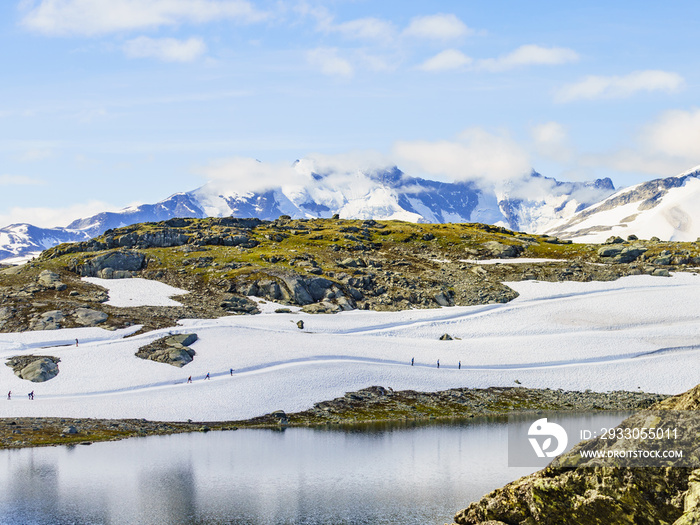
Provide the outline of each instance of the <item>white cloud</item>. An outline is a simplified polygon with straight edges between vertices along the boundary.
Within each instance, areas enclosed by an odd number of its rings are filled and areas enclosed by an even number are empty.
[[[54,227],[64,227],[77,218],[86,217],[105,211],[116,211],[119,209],[114,206],[101,201],[94,200],[86,203],[82,203],[60,208],[34,207],[14,207],[4,214],[0,214],[0,225],[5,225],[17,223],[29,223],[35,226],[47,228]]]
[[[351,77],[354,73],[353,67],[350,62],[344,59],[339,56],[337,48],[318,48],[307,52],[307,61],[313,66],[319,69],[322,73],[330,76]]]
[[[420,69],[426,71],[443,71],[461,69],[472,63],[472,59],[460,51],[455,49],[447,49],[430,58],[417,67]]]
[[[533,65],[558,65],[578,61],[579,55],[571,49],[558,47],[544,47],[537,45],[530,44],[521,46],[512,52],[497,58],[479,60],[476,64],[477,68],[488,71],[497,72],[524,66]]]
[[[52,152],[50,149],[40,148],[34,148],[25,151],[17,158],[21,162],[35,162],[43,160],[52,156]]]
[[[328,26],[328,31],[333,32],[337,32],[348,38],[363,40],[367,40],[388,41],[392,40],[396,32],[394,26],[389,22],[376,18],[369,17],[369,18],[356,19],[338,24],[332,24]]]
[[[233,192],[242,193],[267,190],[284,185],[301,185],[309,180],[302,175],[290,163],[264,163],[252,158],[241,157],[226,159],[220,159],[198,170],[199,174],[207,179],[209,187],[214,188],[222,192]]]
[[[641,141],[644,148],[662,154],[688,160],[700,165],[700,108],[689,111],[673,110],[661,114],[655,121],[644,128]]]
[[[464,24],[458,17],[453,14],[437,14],[433,15],[414,17],[403,32],[404,36],[442,41],[451,40],[467,36],[473,34],[473,30]]]
[[[564,127],[559,123],[552,121],[534,126],[531,130],[531,135],[534,142],[535,150],[541,155],[559,162],[568,162],[574,155],[574,150],[570,147],[567,133]]]
[[[392,149],[402,165],[416,172],[422,172],[429,176],[444,177],[453,180],[470,180],[475,179],[488,184],[520,177],[532,170],[529,155],[522,147],[506,136],[491,134],[479,128],[472,128],[463,132],[456,141],[407,141],[397,142]]]
[[[335,23],[334,17],[325,6],[311,6],[305,2],[301,2],[295,6],[295,11],[304,16],[310,16],[316,20],[318,31],[326,33],[338,33],[347,38],[361,40],[385,41],[388,42],[394,39],[396,32],[395,26],[390,22],[374,17],[367,17],[339,23]]]
[[[243,0],[35,0],[25,3],[22,24],[29,29],[48,35],[76,35],[91,36],[116,32],[177,25],[184,23],[204,23],[224,19],[229,19],[247,23],[251,23],[265,19],[267,15],[257,10],[250,2]]]
[[[676,73],[657,70],[646,70],[644,71],[636,71],[624,76],[589,76],[576,83],[567,85],[559,89],[555,97],[558,102],[569,102],[577,100],[607,99],[616,98],[625,98],[644,91],[649,92],[655,91],[672,92],[680,90],[684,85],[684,78]]]
[[[601,166],[623,172],[651,175],[655,177],[665,177],[674,176],[700,164],[700,108],[687,111],[679,110],[666,111],[657,117],[654,121],[642,127],[632,147],[623,148],[607,153],[582,157],[582,164],[595,167]]]
[[[40,180],[25,176],[18,175],[0,174],[0,186],[30,186],[41,185],[45,183]]]
[[[125,42],[123,49],[127,57],[132,58],[153,58],[164,61],[173,62],[191,62],[201,57],[206,51],[206,44],[199,38],[190,38],[186,40],[180,40],[172,38],[162,38],[158,39],[141,36]]]

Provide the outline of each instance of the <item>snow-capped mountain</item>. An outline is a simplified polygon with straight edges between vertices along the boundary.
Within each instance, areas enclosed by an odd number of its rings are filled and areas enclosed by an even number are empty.
[[[642,239],[648,239],[655,236],[663,240],[686,241],[696,241],[700,236],[700,165],[675,177],[653,180],[620,190],[601,202],[589,207],[551,227],[547,233],[582,242],[601,242],[613,235],[625,238],[633,234]]]
[[[78,231],[65,228],[40,228],[27,224],[13,224],[0,229],[0,261],[11,262],[15,259],[21,260],[38,254],[43,250],[61,243],[88,240],[92,235],[85,231]]]
[[[470,181],[449,183],[407,176],[396,167],[370,170],[341,171],[332,169],[318,170],[311,161],[303,160],[294,163],[295,182],[260,191],[238,192],[235,183],[213,181],[192,191],[175,194],[158,203],[133,206],[117,212],[106,212],[74,221],[65,228],[40,229],[30,225],[16,225],[0,230],[0,258],[29,256],[58,243],[80,240],[100,234],[106,230],[140,222],[154,222],[176,217],[236,216],[273,220],[284,214],[297,218],[331,217],[336,214],[345,219],[389,219],[433,223],[456,222],[479,222],[500,225],[516,230],[536,232],[610,195],[615,190],[609,178],[587,183],[560,182],[534,172],[517,180],[488,189]]]

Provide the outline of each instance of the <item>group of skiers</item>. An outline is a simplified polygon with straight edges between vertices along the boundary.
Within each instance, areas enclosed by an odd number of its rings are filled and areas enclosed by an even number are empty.
[[[27,394],[29,400],[34,400],[34,391],[31,391],[31,392]],[[7,400],[11,400],[12,396],[12,391],[10,390],[7,395]]]
[[[412,357],[411,362],[411,366],[414,366],[415,360],[416,359]],[[436,366],[439,370],[440,366],[440,361],[438,358]],[[461,369],[461,361],[462,360],[458,361],[458,369],[462,370]]]

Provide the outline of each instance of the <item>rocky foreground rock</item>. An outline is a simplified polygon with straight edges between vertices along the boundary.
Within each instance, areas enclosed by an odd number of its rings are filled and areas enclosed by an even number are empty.
[[[648,525],[688,525],[700,523],[700,418],[696,412],[700,410],[700,385],[686,393],[660,402],[651,408],[661,411],[686,411],[685,424],[682,428],[684,443],[682,448],[687,452],[687,466],[626,467],[598,459],[582,460],[579,450],[615,446],[600,439],[578,445],[570,452],[558,458],[543,470],[520,479],[492,492],[455,515],[455,523],[463,525]],[[636,415],[621,424],[621,427],[640,428],[647,425],[647,415]],[[636,446],[646,446],[640,439]],[[680,417],[674,413],[668,412],[670,417]]]
[[[27,355],[12,357],[6,361],[6,365],[14,370],[15,375],[23,379],[33,382],[45,382],[57,376],[59,372],[58,364],[61,358],[50,356],[43,356]]]

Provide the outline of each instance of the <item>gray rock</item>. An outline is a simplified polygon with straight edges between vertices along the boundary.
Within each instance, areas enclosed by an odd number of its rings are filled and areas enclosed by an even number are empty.
[[[246,314],[256,314],[260,313],[256,303],[245,297],[232,296],[220,303],[220,307],[228,311]]]
[[[434,296],[434,299],[437,304],[441,306],[449,306],[452,304],[450,299],[448,295],[444,292],[440,291],[442,292],[440,292]]]
[[[66,426],[62,431],[63,434],[71,434],[69,435],[77,434],[78,432],[78,430],[73,426]]]
[[[621,237],[617,236],[611,236],[603,243],[606,244],[618,244],[626,242]]]
[[[61,328],[61,324],[65,319],[63,312],[59,310],[54,310],[52,311],[48,311],[31,318],[29,326],[30,330],[53,330]]]
[[[32,362],[14,374],[23,379],[33,382],[45,382],[57,376],[59,372],[58,365],[52,360],[48,358],[41,358]]]
[[[490,241],[483,244],[484,248],[495,258],[511,258],[516,257],[523,251],[523,247],[519,245],[513,245],[503,244],[496,241]]]
[[[299,329],[304,329],[304,321],[302,320],[298,320],[296,324]]]
[[[67,285],[60,281],[60,275],[50,270],[43,270],[39,275],[37,279],[38,283],[43,286],[47,288],[54,289],[58,291],[62,291],[66,289]]]
[[[165,341],[167,345],[172,346],[189,346],[199,339],[196,333],[191,333],[189,334],[179,334],[168,337]]]
[[[99,311],[87,308],[78,308],[74,314],[75,321],[79,324],[86,326],[95,326],[107,320],[108,316],[106,313]]]
[[[334,284],[333,282],[327,279],[323,278],[312,278],[307,283],[307,287],[310,294],[313,300],[317,301],[323,298],[326,293]]]
[[[656,268],[652,273],[653,276],[657,276],[670,277],[670,272],[666,269]]]
[[[303,279],[299,275],[284,273],[281,277],[285,285],[285,289],[282,290],[282,295],[288,297],[284,298],[295,304],[306,305],[313,303],[314,299],[309,292]]]
[[[122,278],[128,274],[122,273],[117,274],[114,272],[133,272],[141,270],[144,266],[145,262],[145,254],[135,251],[121,250],[101,255],[87,261],[76,269],[81,276],[90,276],[95,277],[100,275],[104,278]],[[107,268],[111,269],[111,272],[101,272]]]
[[[167,356],[167,363],[177,367],[182,367],[189,363],[193,360],[193,356],[184,348],[173,348],[168,351]]]
[[[453,337],[446,333],[444,333],[444,334],[440,336],[439,340],[444,341],[449,340],[453,340]]]
[[[620,254],[624,247],[618,246],[603,246],[597,252],[600,257],[614,257]]]

